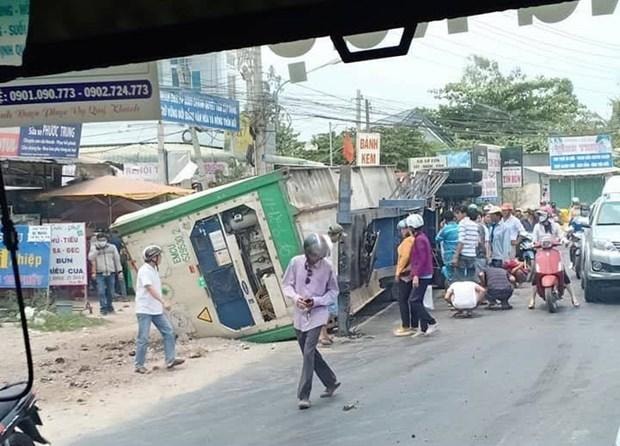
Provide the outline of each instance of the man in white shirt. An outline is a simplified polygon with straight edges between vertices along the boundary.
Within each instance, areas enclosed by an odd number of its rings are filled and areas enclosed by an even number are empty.
[[[165,355],[165,362],[168,369],[184,363],[184,359],[176,358],[175,347],[175,335],[172,327],[164,312],[164,308],[169,310],[170,306],[162,297],[161,281],[158,270],[161,259],[162,250],[159,246],[153,245],[146,248],[143,253],[144,263],[138,271],[136,283],[136,313],[138,321],[138,334],[136,342],[135,371],[141,374],[148,373],[144,365],[149,339],[149,333],[152,322],[162,335]]]
[[[454,282],[448,289],[444,298],[457,310],[456,316],[465,313],[466,316],[471,316],[471,313],[485,297],[485,289],[473,281],[462,281],[460,282]]]
[[[452,260],[452,264],[455,268],[455,274],[456,280],[462,281],[467,280],[475,280],[476,274],[476,264],[477,252],[480,241],[480,234],[479,225],[475,220],[478,216],[477,211],[473,209],[469,209],[465,206],[461,206],[460,208],[456,209],[455,214],[459,220],[458,229],[458,243]]]
[[[519,235],[524,229],[523,225],[520,220],[513,215],[513,211],[514,209],[512,203],[504,203],[501,208],[502,210],[503,222],[509,235],[512,246],[512,254],[511,258],[514,258],[516,255],[516,248],[518,244]]]

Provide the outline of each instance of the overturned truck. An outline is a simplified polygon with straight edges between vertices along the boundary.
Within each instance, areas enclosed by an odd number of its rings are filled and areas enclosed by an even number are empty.
[[[280,171],[246,179],[157,205],[119,218],[113,226],[121,235],[128,249],[134,274],[140,264],[142,251],[148,244],[160,244],[164,251],[160,272],[165,296],[174,303],[171,318],[179,330],[199,337],[216,336],[247,339],[258,342],[269,342],[293,338],[291,304],[283,295],[280,282],[290,258],[300,253],[303,236],[312,232],[325,233],[330,225],[336,223],[339,173],[338,168],[300,168]],[[403,209],[378,205],[382,200],[391,196],[398,187],[392,167],[373,167],[353,168],[351,182],[352,242],[351,265],[351,314],[357,312],[381,292],[383,279],[393,277],[398,236],[395,224],[404,213]]]

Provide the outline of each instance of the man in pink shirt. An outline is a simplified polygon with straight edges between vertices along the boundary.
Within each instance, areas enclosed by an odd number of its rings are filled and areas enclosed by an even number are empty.
[[[329,305],[336,301],[339,291],[335,273],[330,262],[325,259],[329,252],[329,248],[324,238],[318,234],[310,234],[304,241],[304,254],[292,258],[283,277],[283,289],[285,296],[294,302],[294,326],[296,334],[303,356],[303,366],[297,393],[299,401],[299,409],[308,409],[310,405],[310,397],[314,371],[325,387],[325,391],[320,397],[331,397],[340,385],[334,373],[317,350],[317,346],[322,327],[327,324],[329,317]]]

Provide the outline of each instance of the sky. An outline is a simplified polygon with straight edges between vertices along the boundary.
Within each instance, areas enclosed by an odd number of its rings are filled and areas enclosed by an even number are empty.
[[[590,0],[581,0],[572,15],[559,23],[547,24],[534,18],[534,25],[518,26],[517,11],[513,10],[471,17],[468,21],[468,33],[448,34],[446,21],[430,22],[424,37],[414,40],[407,56],[360,63],[330,65],[308,74],[308,80],[298,84],[286,83],[279,95],[281,103],[289,115],[294,128],[305,141],[317,133],[327,132],[330,120],[336,131],[355,124],[355,97],[357,88],[370,103],[371,122],[414,107],[436,107],[438,103],[431,90],[441,88],[447,83],[459,80],[470,55],[474,54],[496,60],[505,73],[518,66],[529,76],[539,75],[569,78],[573,82],[576,95],[589,109],[607,120],[611,114],[610,100],[620,95],[620,5],[612,15],[592,16]],[[317,40],[309,52],[300,58],[285,58],[278,56],[267,47],[263,48],[263,69],[272,65],[284,80],[288,80],[288,63],[304,61],[308,71],[339,58],[328,37]],[[385,41],[389,42],[399,37],[392,32]]]

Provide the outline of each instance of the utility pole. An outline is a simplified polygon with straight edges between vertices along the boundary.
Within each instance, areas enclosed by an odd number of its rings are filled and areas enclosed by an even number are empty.
[[[332,166],[333,166],[333,145],[332,128],[332,124],[330,120],[329,125],[329,165]]]
[[[338,248],[338,282],[339,286],[338,307],[338,336],[350,336],[350,301],[351,279],[351,265],[352,241],[351,243],[352,229],[351,200],[351,166],[347,165],[343,165],[340,169],[337,221],[343,228],[343,234],[339,241]]]
[[[362,97],[361,90],[357,89],[356,102],[356,126],[358,133],[361,129],[361,119]]]
[[[251,55],[249,59],[249,69],[246,81],[248,96],[249,109],[255,134],[254,148],[255,171],[258,176],[266,173],[268,169],[264,159],[266,151],[267,139],[267,99],[264,89],[262,67],[262,55],[260,47],[255,47],[250,49]]]
[[[366,131],[369,132],[370,130],[370,104],[368,99],[365,99],[365,113],[366,127]]]
[[[198,183],[202,185],[203,190],[207,188],[206,182],[206,173],[203,161],[201,149],[195,125],[191,125],[190,128],[193,150],[198,170]],[[191,88],[191,72],[188,58],[183,58],[180,63],[181,75],[179,80],[182,88],[189,89]]]
[[[157,136],[158,146],[157,150],[158,154],[158,172],[159,182],[163,184],[168,184],[169,179],[168,176],[168,172],[167,153],[165,147],[165,136],[163,123],[160,119],[157,124]]]

